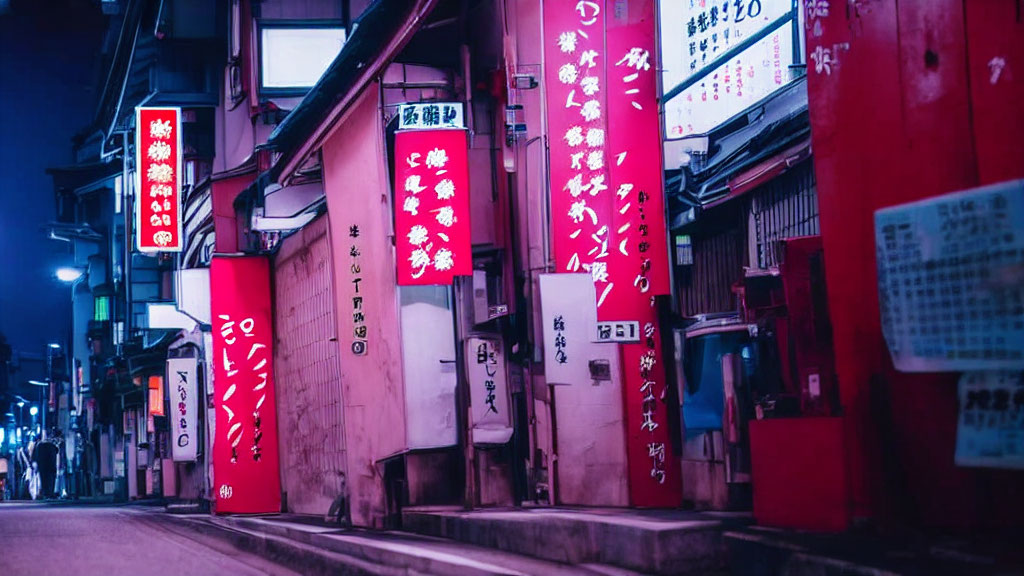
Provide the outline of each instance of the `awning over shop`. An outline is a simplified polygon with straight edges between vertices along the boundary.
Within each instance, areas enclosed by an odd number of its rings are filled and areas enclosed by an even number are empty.
[[[691,221],[693,212],[719,205],[754,189],[810,156],[810,127],[807,104],[806,79],[802,78],[705,135],[666,143],[666,166],[668,170],[666,183],[671,229],[678,229]]]

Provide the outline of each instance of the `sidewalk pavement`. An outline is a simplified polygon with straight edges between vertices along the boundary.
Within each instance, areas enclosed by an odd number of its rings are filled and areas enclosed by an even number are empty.
[[[751,526],[740,530],[727,531],[724,535],[732,573],[738,576],[770,574],[789,576],[999,576],[1024,575],[1024,551],[1019,544],[1024,541],[1024,534],[978,534],[969,539],[911,534],[884,537],[878,534],[850,532],[837,534],[819,534]]]
[[[255,554],[304,574],[379,576],[435,575],[442,576],[635,576],[640,573],[601,565],[573,566],[481,547],[445,539],[400,532],[376,532],[319,525],[310,519],[290,515],[221,517],[205,515],[151,513],[139,510],[140,514],[170,531],[214,547],[226,545]]]
[[[591,508],[523,508],[467,510],[454,507],[416,507],[403,510],[403,531],[377,532],[325,524],[321,518],[289,514],[221,517],[204,514],[171,513],[138,507],[137,512],[177,533],[207,543],[211,540],[258,555],[306,574],[481,576],[485,575],[634,576],[638,574],[724,576],[883,576],[1024,575],[1020,556],[1007,558],[1005,545],[985,547],[970,543],[924,539],[911,543],[856,533],[825,535],[754,527],[748,514]]]
[[[26,499],[5,500],[4,503],[10,504],[50,506],[69,506],[76,507],[99,506],[106,507],[129,506],[147,506],[164,507],[169,500],[162,498],[153,498],[126,500],[107,495],[100,496],[41,499],[36,500]]]

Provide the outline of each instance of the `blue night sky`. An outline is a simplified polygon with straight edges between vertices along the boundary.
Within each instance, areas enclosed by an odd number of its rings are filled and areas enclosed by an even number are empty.
[[[70,306],[70,288],[53,277],[54,268],[70,261],[69,245],[46,239],[44,226],[56,218],[52,179],[44,169],[73,162],[71,137],[90,122],[95,108],[101,34],[103,19],[96,2],[85,0],[0,0],[0,263],[0,329],[16,352],[38,356],[44,353],[47,341],[67,339]],[[25,362],[23,373],[15,376],[15,381],[32,377],[42,367]]]

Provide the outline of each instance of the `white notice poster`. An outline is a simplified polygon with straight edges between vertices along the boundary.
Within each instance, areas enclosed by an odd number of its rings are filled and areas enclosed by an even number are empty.
[[[197,358],[172,358],[167,360],[167,379],[170,402],[170,410],[168,414],[171,424],[171,437],[172,457],[174,461],[195,461],[197,457],[198,435],[198,415]]]
[[[590,337],[595,333],[597,322],[596,297],[593,280],[590,274],[543,274],[539,276],[544,340],[544,354],[545,376],[548,384],[572,385],[591,382],[589,363],[593,350]]]
[[[501,338],[471,337],[466,340],[466,355],[467,377],[470,388],[472,411],[472,438],[474,444],[503,444],[508,442],[513,432],[510,399],[505,371],[506,367]]]
[[[1015,469],[1024,469],[1024,378],[1020,372],[994,372],[965,372],[959,383],[959,416],[955,460],[957,466]]]
[[[875,219],[879,299],[883,331],[896,369],[910,372],[1024,370],[1024,227],[1024,180],[1016,180],[878,210]]]

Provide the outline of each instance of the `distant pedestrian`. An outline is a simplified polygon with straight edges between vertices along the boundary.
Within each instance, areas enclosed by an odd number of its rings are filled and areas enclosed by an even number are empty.
[[[41,497],[45,499],[53,498],[54,494],[57,471],[57,457],[59,449],[52,440],[48,439],[37,444],[35,448],[33,458],[37,465],[39,477]]]
[[[25,489],[32,500],[37,498],[39,490],[39,482],[36,464],[33,460],[34,450],[36,444],[34,435],[29,438],[28,445],[19,447],[18,452],[18,458],[22,465],[24,471],[23,476],[19,481],[19,484],[23,483]],[[21,492],[19,487],[19,493]]]

